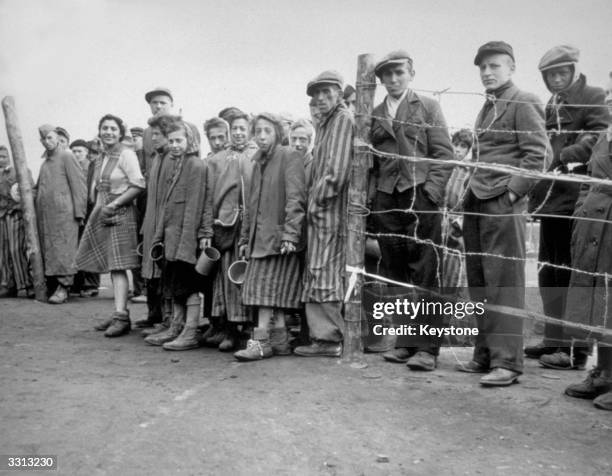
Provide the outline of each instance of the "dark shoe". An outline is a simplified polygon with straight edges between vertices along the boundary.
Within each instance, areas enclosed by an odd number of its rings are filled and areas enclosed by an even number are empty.
[[[106,319],[99,324],[97,324],[94,328],[95,330],[100,331],[106,331],[110,325],[111,325],[114,319],[115,318],[111,316],[110,318]]]
[[[565,390],[565,394],[571,397],[587,399],[593,399],[608,392],[612,391],[612,379],[608,379],[601,376],[601,371],[602,370],[595,368],[589,372],[585,380],[580,383],[568,386]]]
[[[99,293],[98,289],[86,289],[88,290],[84,290],[80,291],[79,296],[83,298],[90,298],[98,296]]]
[[[289,331],[285,328],[273,328],[270,332],[270,344],[272,348],[274,355],[285,356],[293,354],[289,342]]]
[[[110,326],[105,330],[104,336],[110,338],[114,337],[118,337],[129,333],[131,329],[130,321],[128,312],[114,312],[113,315],[113,320]]]
[[[299,346],[294,349],[294,354],[305,357],[318,357],[322,356],[327,357],[341,357],[342,353],[342,343],[329,342],[315,341],[308,346]]]
[[[508,386],[514,383],[518,383],[518,379],[519,373],[505,368],[496,367],[487,374],[480,379],[480,384],[483,386]]]
[[[605,410],[612,411],[612,391],[602,394],[596,398],[595,398],[593,402],[595,407],[601,409]]]
[[[168,329],[168,327],[163,323],[158,323],[153,326],[153,327],[146,328],[140,332],[143,337],[147,337],[164,331]]]
[[[218,348],[221,343],[225,339],[226,335],[227,334],[223,331],[218,331],[210,337],[206,339],[204,339],[204,346],[208,347],[217,348]]]
[[[135,328],[141,329],[154,327],[156,323],[148,318],[144,318],[146,319],[141,319],[137,321],[135,321],[134,325],[134,329]]]
[[[18,293],[16,288],[9,288],[2,286],[0,286],[0,298],[7,298],[16,297]]]
[[[218,350],[222,352],[230,352],[235,350],[236,346],[236,339],[233,333],[232,334],[231,332],[226,334],[224,338],[218,346]]]
[[[483,365],[473,360],[464,363],[460,363],[455,366],[455,370],[462,372],[471,373],[487,373],[490,371],[489,367]]]
[[[239,361],[254,361],[272,357],[273,353],[272,348],[268,341],[260,341],[252,339],[248,341],[246,349],[240,350],[234,353],[234,357]]]
[[[424,351],[418,351],[416,354],[409,358],[406,364],[411,370],[431,371],[435,370],[437,364],[437,360],[436,356]]]
[[[569,354],[562,351],[551,354],[545,354],[540,357],[539,362],[542,367],[559,370],[584,370],[586,363],[586,357],[576,357],[572,360]]]
[[[407,363],[410,357],[417,353],[412,348],[399,347],[384,353],[383,357],[386,361],[396,363]]]
[[[47,300],[51,304],[62,304],[67,302],[68,298],[68,290],[64,287],[62,285],[58,285],[55,291],[52,296]]]
[[[538,359],[542,356],[547,354],[551,354],[557,351],[557,347],[551,347],[545,346],[543,342],[530,346],[525,347],[524,350],[525,355],[527,358]]]

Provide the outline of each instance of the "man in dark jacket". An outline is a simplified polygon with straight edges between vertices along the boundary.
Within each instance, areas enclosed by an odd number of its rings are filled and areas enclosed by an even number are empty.
[[[441,215],[437,213],[444,200],[444,189],[453,167],[429,162],[412,162],[396,158],[376,156],[373,171],[376,189],[373,207],[375,211],[402,210],[375,215],[375,227],[380,234],[405,235],[400,237],[379,236],[379,241],[383,264],[390,279],[414,284],[422,288],[437,290],[442,285],[440,280],[442,263],[440,250],[434,245],[441,245]],[[371,142],[376,149],[386,153],[448,160],[453,158],[453,150],[443,114],[437,101],[418,95],[408,87],[414,77],[413,60],[407,52],[399,50],[389,54],[376,64],[375,71],[388,93],[384,101],[374,109],[371,131]],[[420,336],[409,341],[398,341],[398,347],[384,354],[385,359],[392,362],[405,363],[413,370],[434,370],[441,341],[439,337]],[[424,324],[434,325],[435,317],[429,316]],[[416,300],[427,297],[419,293]],[[404,213],[408,208],[413,212]],[[432,241],[433,245],[422,241]]]
[[[601,132],[606,130],[609,118],[607,109],[604,105],[605,94],[603,89],[587,85],[586,78],[579,70],[579,50],[573,46],[561,45],[553,48],[544,54],[539,64],[545,84],[552,94],[546,108],[546,126],[553,151],[552,162],[547,170],[565,173],[586,173],[586,164]],[[541,180],[530,194],[530,210],[540,217],[540,229],[539,260],[542,264],[538,277],[545,315],[562,319],[570,276],[570,269],[555,267],[555,265],[571,267],[570,245],[572,230],[572,216],[579,191],[579,183]],[[543,366],[555,369],[583,369],[587,359],[587,348],[576,349],[574,360],[570,360],[570,344],[564,335],[562,326],[546,323],[543,342],[525,348],[526,357],[539,358]]]
[[[472,300],[479,302],[523,308],[525,299],[525,219],[522,215],[526,208],[526,196],[533,184],[533,179],[506,171],[482,168],[475,171],[469,182],[469,187],[465,201],[464,234],[468,283]],[[515,67],[514,54],[511,46],[501,41],[492,41],[480,47],[474,61],[480,70],[480,76],[487,93],[487,99],[476,120],[474,161],[479,163],[512,166],[527,170],[542,171],[545,157],[550,157],[549,144],[545,129],[544,112],[536,95],[519,90],[511,80]],[[472,360],[458,366],[457,370],[475,373],[487,373],[479,382],[486,386],[506,386],[516,382],[523,369],[523,328],[522,319],[488,309],[477,321],[479,330]]]

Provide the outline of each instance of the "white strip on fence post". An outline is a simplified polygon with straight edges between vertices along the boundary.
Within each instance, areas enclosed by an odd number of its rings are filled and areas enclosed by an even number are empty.
[[[15,105],[13,97],[7,96],[2,101],[7,131],[20,192],[22,209],[26,235],[28,260],[32,269],[34,290],[36,299],[44,302],[46,298],[46,288],[43,264],[37,227],[37,223],[29,171],[27,165],[22,136],[19,128]]]
[[[358,57],[358,63],[356,83],[356,131],[353,152],[353,160],[351,166],[348,199],[347,265],[362,270],[364,266],[365,244],[365,227],[366,217],[363,212],[366,206],[368,183],[368,175],[371,162],[371,154],[366,144],[369,140],[370,119],[372,112],[376,82],[374,72],[374,57],[370,54],[363,54]],[[363,350],[362,331],[363,320],[361,294],[363,279],[362,274],[348,273],[346,283],[351,283],[351,291],[345,301],[345,310],[344,361],[361,360]]]

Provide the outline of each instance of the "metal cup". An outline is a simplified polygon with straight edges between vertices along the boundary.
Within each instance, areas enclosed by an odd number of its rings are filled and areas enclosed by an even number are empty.
[[[221,253],[215,248],[211,247],[206,247],[202,252],[199,257],[195,266],[195,271],[202,275],[208,276],[212,271],[221,257]]]
[[[230,265],[227,272],[229,278],[231,282],[238,285],[242,285],[245,279],[247,264],[248,262],[244,260],[237,260]]]

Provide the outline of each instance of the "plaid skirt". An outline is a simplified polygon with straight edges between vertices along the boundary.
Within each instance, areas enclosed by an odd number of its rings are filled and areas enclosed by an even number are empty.
[[[95,273],[107,273],[113,271],[133,269],[139,267],[139,259],[136,251],[137,245],[137,227],[135,206],[131,204],[120,208],[115,216],[116,224],[108,226],[102,223],[101,218],[102,205],[97,204],[90,215],[77,252],[76,263],[79,270]]]
[[[242,298],[245,305],[292,309],[297,309],[301,307],[300,299],[302,291],[302,277],[303,265],[299,255],[295,253],[285,255],[274,255],[261,258],[251,258],[247,266]]]
[[[249,322],[252,320],[249,310],[242,304],[241,287],[231,282],[228,276],[227,272],[231,264],[238,259],[236,251],[233,246],[231,249],[223,252],[218,269],[214,277],[212,307],[211,315],[214,317],[226,317],[228,322],[240,323],[241,322]]]

